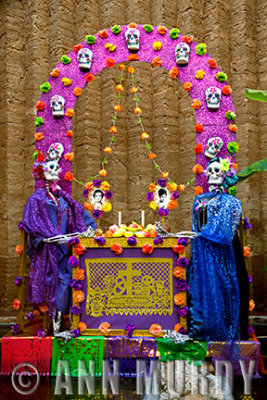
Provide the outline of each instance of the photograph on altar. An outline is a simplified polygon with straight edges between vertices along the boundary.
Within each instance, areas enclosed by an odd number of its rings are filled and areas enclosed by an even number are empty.
[[[168,189],[160,187],[157,187],[157,189],[155,195],[155,201],[157,206],[161,208],[167,208],[170,200],[170,195]]]
[[[101,210],[106,201],[105,194],[104,196],[104,191],[98,188],[94,190],[91,195],[91,204],[93,205],[94,209]]]

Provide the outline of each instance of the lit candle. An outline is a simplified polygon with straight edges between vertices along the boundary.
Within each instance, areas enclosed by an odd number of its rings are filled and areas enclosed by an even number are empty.
[[[141,210],[141,224],[144,228],[145,226],[145,210]]]
[[[121,211],[119,211],[118,214],[118,226],[122,225],[121,224]]]

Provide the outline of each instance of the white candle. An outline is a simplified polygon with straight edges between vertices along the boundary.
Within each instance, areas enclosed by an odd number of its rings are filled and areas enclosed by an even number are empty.
[[[145,226],[145,210],[141,210],[141,224],[144,228]]]
[[[122,225],[121,224],[121,215],[122,217],[121,212],[120,210],[118,213],[118,226]]]

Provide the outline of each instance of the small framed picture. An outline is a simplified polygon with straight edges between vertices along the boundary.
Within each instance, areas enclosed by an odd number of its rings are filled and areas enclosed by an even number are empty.
[[[102,210],[103,205],[105,204],[106,200],[104,193],[104,191],[99,188],[97,188],[92,192],[91,197],[91,203],[94,207],[94,209]]]

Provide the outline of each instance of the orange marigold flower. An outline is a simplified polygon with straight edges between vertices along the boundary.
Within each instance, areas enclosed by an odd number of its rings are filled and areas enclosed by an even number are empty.
[[[86,250],[86,248],[82,245],[79,243],[74,246],[73,250],[76,255],[80,255],[84,254],[84,253]]]
[[[130,54],[128,57],[128,61],[138,61],[139,60],[139,56],[136,54]]]
[[[34,311],[33,309],[33,314],[37,316],[37,315],[41,315],[40,314],[39,310],[35,309]]]
[[[152,65],[155,67],[161,66],[162,64],[162,59],[161,61],[160,57],[155,57],[152,61]]]
[[[113,153],[112,152],[112,148],[108,146],[107,145],[104,149],[104,153],[105,152],[109,154]]]
[[[234,162],[231,163],[232,168],[236,170],[237,172],[238,168],[238,165]]]
[[[148,158],[152,160],[156,158],[158,156],[154,153],[150,153],[148,157]]]
[[[73,174],[69,171],[66,172],[64,177],[66,181],[72,182],[73,180]]]
[[[17,310],[20,308],[21,302],[17,299],[16,298],[13,302],[13,307],[16,311]]]
[[[188,92],[191,91],[191,90],[193,86],[191,82],[185,82],[183,86],[184,90]]]
[[[253,310],[255,307],[255,303],[253,299],[252,298],[249,302],[249,311],[253,311]]]
[[[84,280],[85,276],[85,271],[82,269],[80,269],[76,271],[76,279],[80,280]]]
[[[55,68],[55,70],[54,68],[50,74],[52,77],[58,77],[60,73],[59,69],[57,68]]]
[[[68,130],[66,134],[67,134],[67,137],[72,137],[73,135],[72,130]]]
[[[120,70],[125,71],[126,67],[124,63],[120,63],[118,67]]]
[[[122,109],[121,105],[115,105],[114,108],[114,110],[120,112]]]
[[[102,322],[99,326],[99,328],[98,328],[103,335],[105,335],[109,334],[110,330],[110,323],[106,322]]]
[[[105,169],[101,169],[99,172],[99,174],[103,177],[105,177],[107,175],[107,171]]]
[[[74,109],[68,108],[67,109],[65,115],[66,116],[69,118],[72,118],[74,114]]]
[[[222,93],[225,95],[230,95],[232,93],[232,89],[230,85],[225,85],[222,89]]]
[[[185,274],[185,270],[181,267],[176,266],[173,271],[173,275],[178,279],[183,279]]]
[[[180,293],[176,294],[174,297],[174,301],[175,305],[183,307],[181,306],[184,306],[186,304],[185,299],[185,298],[184,294]]]
[[[179,332],[179,331],[181,328],[181,327],[180,323],[177,323],[174,327],[174,331]]]
[[[149,186],[149,190],[150,192],[154,192],[156,189],[156,184],[155,183],[151,183]]]
[[[39,306],[39,310],[43,313],[46,313],[48,311],[48,307],[47,304],[43,304]]]
[[[94,208],[93,205],[87,202],[85,202],[83,206],[86,210],[90,211]]]
[[[229,123],[228,128],[231,132],[237,132],[238,128],[235,124],[230,124]]]
[[[177,190],[177,184],[174,182],[170,183],[167,184],[167,188],[172,192]]]
[[[169,172],[167,171],[161,173],[163,174],[161,175],[163,179],[167,178],[169,176]]]
[[[192,108],[196,110],[200,108],[202,104],[200,100],[198,99],[193,99],[193,103],[191,105]]]
[[[184,42],[188,44],[191,44],[193,41],[193,36],[184,36],[183,39]]]
[[[93,183],[91,182],[87,182],[85,188],[88,190],[92,190],[94,187]]]
[[[169,72],[169,76],[172,78],[177,78],[179,74],[179,72],[178,67],[173,67]]]
[[[16,254],[19,256],[21,255],[23,251],[22,246],[18,244],[15,249]]]
[[[109,59],[106,59],[106,66],[109,68],[113,68],[115,65],[115,60],[111,58],[107,58]]]
[[[79,87],[77,87],[73,89],[73,94],[76,96],[80,96],[82,92],[82,89]]]
[[[192,170],[193,172],[194,173],[198,175],[201,175],[203,172],[203,168],[200,164],[196,164],[193,168]]]
[[[105,30],[100,31],[98,32],[98,36],[103,39],[108,37],[108,32]]]
[[[141,135],[141,139],[144,140],[148,139],[149,138],[149,134],[147,132],[143,132]]]
[[[133,74],[135,72],[135,68],[133,66],[129,66],[127,70],[129,74]]]
[[[85,331],[87,329],[87,325],[83,322],[79,322],[78,326],[78,330],[79,329],[81,333]]]
[[[89,73],[85,75],[85,80],[88,82],[92,82],[95,77],[92,73]]]
[[[129,24],[128,27],[129,28],[137,28],[137,24],[134,22],[133,22]]]
[[[142,112],[141,108],[140,107],[136,107],[134,110],[134,113],[137,114],[141,114]]]
[[[204,129],[203,125],[199,123],[195,124],[194,128],[197,133],[201,133]]]
[[[212,58],[208,60],[209,67],[212,68],[216,68],[217,66],[216,60],[213,58]]]
[[[177,200],[173,199],[175,200],[170,200],[168,204],[168,208],[171,210],[175,209],[178,205],[178,204]]]
[[[107,230],[104,235],[106,237],[113,237],[113,232],[111,230]]]
[[[159,34],[164,35],[166,33],[167,29],[165,26],[159,25],[157,30]]]
[[[121,92],[125,90],[124,89],[122,85],[121,84],[117,84],[119,85],[116,85],[116,90]]]
[[[111,251],[113,251],[116,255],[120,255],[123,251],[123,249],[119,244],[115,243],[113,243],[111,247]]]
[[[130,89],[130,93],[133,94],[137,92],[138,90],[138,88],[137,87],[133,87]]]
[[[72,152],[68,153],[67,152],[64,156],[64,157],[66,161],[72,162],[74,158],[74,153]]]
[[[184,184],[179,184],[178,189],[182,192],[184,192],[186,188],[186,185]]]
[[[115,126],[111,126],[109,130],[110,133],[117,133],[117,127]]]
[[[39,132],[34,135],[35,136],[35,140],[38,141],[42,140],[44,136],[42,132]]]
[[[201,143],[197,143],[194,149],[194,152],[197,154],[199,154],[203,151],[203,147]]]
[[[157,324],[152,324],[149,329],[149,333],[153,335],[158,337],[162,336],[162,329],[161,325]]]
[[[38,101],[35,107],[38,111],[40,111],[44,110],[45,106],[45,103],[42,101]]]
[[[81,50],[82,49],[82,45],[80,44],[76,45],[73,47],[73,48],[76,53],[78,53],[80,49]]]
[[[154,250],[154,246],[152,244],[148,243],[147,243],[142,246],[142,250],[143,254],[152,254]]]
[[[185,250],[185,246],[176,244],[177,245],[172,246],[174,247],[172,248],[173,252],[180,254],[182,254]]]
[[[195,189],[195,195],[199,195],[203,193],[203,188],[200,186],[196,186]]]
[[[85,298],[84,296],[84,292],[81,290],[76,290],[78,291],[74,291],[73,294],[73,300],[75,303],[79,303],[83,302]]]
[[[243,249],[243,253],[244,257],[251,257],[251,250],[249,246],[245,246]]]

